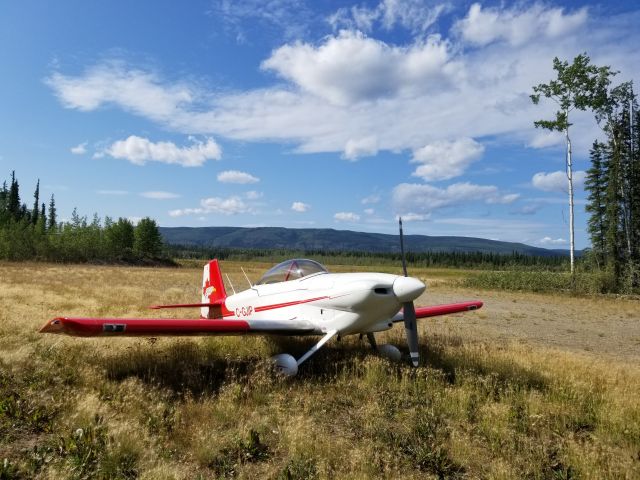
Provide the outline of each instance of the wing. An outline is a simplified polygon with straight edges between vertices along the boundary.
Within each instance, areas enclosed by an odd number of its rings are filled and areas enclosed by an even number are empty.
[[[49,321],[40,329],[40,333],[51,333],[85,337],[108,336],[146,336],[150,337],[165,336],[175,336],[242,335],[246,334],[263,335],[302,335],[320,333],[313,324],[307,321],[298,319],[282,320],[239,320],[207,319],[165,319],[143,318],[86,318],[58,317]]]
[[[445,304],[422,307],[418,307],[415,309],[416,313],[416,318],[423,318],[444,315],[475,310],[480,308],[484,305],[482,301],[470,301],[451,304]],[[401,311],[392,318],[393,322],[399,322],[404,320],[403,312]]]

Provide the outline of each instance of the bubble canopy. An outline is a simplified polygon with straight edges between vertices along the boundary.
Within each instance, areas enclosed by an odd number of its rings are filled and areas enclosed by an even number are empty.
[[[255,285],[262,285],[289,281],[299,279],[313,274],[322,273],[328,273],[328,270],[322,265],[315,261],[307,259],[292,259],[281,263],[273,267],[264,274]]]

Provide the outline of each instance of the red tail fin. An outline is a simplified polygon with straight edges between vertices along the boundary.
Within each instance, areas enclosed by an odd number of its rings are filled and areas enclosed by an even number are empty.
[[[217,258],[204,265],[202,289],[202,303],[214,303],[222,301],[227,297]],[[201,307],[201,318],[217,318],[221,317],[220,306]]]

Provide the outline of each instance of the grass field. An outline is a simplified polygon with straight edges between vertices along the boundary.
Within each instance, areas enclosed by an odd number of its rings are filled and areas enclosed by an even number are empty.
[[[0,263],[0,478],[136,478],[155,479],[230,478],[529,478],[552,479],[587,478],[640,478],[640,304],[638,300],[479,290],[459,287],[467,272],[450,270],[418,270],[410,273],[427,280],[430,287],[417,303],[421,305],[479,298],[486,301],[481,311],[424,321],[420,324],[423,365],[416,369],[379,358],[354,336],[330,344],[304,364],[297,378],[281,379],[271,372],[266,358],[277,352],[303,353],[309,340],[275,340],[243,337],[176,339],[83,339],[37,334],[38,327],[55,315],[147,316],[149,304],[198,301],[201,267],[191,263],[175,269]],[[247,285],[237,263],[222,263],[237,290]],[[382,337],[404,349],[403,330],[398,327]],[[256,279],[270,264],[242,264],[250,277]],[[355,270],[347,266],[329,266],[334,271]]]

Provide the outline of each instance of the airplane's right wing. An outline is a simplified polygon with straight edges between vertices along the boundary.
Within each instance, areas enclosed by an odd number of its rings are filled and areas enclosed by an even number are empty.
[[[416,318],[423,318],[444,315],[475,310],[480,308],[484,305],[482,301],[466,301],[468,302],[463,302],[451,304],[445,304],[422,307],[415,307]],[[403,312],[401,311],[392,318],[392,322],[399,322],[404,320]]]

